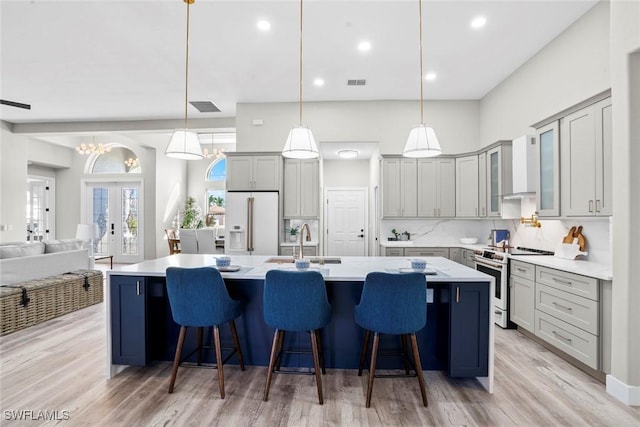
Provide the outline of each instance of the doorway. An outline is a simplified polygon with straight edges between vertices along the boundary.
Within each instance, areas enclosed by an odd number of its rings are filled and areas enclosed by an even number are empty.
[[[367,256],[368,250],[368,221],[367,198],[367,188],[326,188],[325,193],[325,233],[326,237],[325,256]]]
[[[51,177],[28,175],[27,180],[27,198],[26,221],[27,241],[40,241],[44,240],[55,239],[55,179]]]
[[[142,210],[143,204],[142,186],[140,182],[85,182],[83,218],[83,223],[94,223],[98,225],[99,234],[93,243],[93,254],[97,256],[112,255],[114,263],[135,263],[143,261],[144,257],[143,214]]]

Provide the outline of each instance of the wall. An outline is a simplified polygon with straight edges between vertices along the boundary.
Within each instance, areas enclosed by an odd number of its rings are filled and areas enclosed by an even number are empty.
[[[512,139],[532,132],[531,125],[578,103],[611,87],[609,56],[609,2],[600,2],[560,35],[484,97],[481,102],[481,125],[480,140],[483,147],[499,139]]]
[[[0,213],[0,225],[8,229],[0,230],[0,242],[22,241],[26,239],[25,201],[27,186],[27,153],[25,149],[27,138],[19,135],[12,134],[7,126],[3,122],[0,126]]]
[[[410,129],[419,123],[419,104],[415,101],[368,101],[366,102],[304,102],[304,123],[311,129],[317,142],[342,141],[379,141],[380,154],[401,154]],[[298,113],[298,103],[238,103],[237,108],[237,151],[281,151],[291,127],[296,124]],[[444,154],[452,154],[473,151],[479,148],[479,126],[480,120],[479,101],[429,101],[425,103],[425,121],[435,129]],[[262,126],[251,125],[254,118],[264,121]]]
[[[369,187],[369,160],[323,160],[324,180],[324,187]]]

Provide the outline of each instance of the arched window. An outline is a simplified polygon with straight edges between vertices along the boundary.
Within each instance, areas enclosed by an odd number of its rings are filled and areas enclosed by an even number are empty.
[[[225,215],[225,194],[226,172],[226,158],[222,157],[214,160],[209,167],[206,174],[206,198],[207,214],[205,220],[206,226],[224,225]]]
[[[127,147],[119,146],[113,146],[109,151],[102,154],[98,154],[91,165],[89,173],[94,174],[101,174],[105,173],[112,174],[117,173],[138,174],[142,173],[139,160],[134,152]]]

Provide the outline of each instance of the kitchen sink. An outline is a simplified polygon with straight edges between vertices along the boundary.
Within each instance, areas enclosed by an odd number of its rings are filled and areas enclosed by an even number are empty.
[[[341,264],[341,258],[335,257],[312,257],[310,258],[309,259],[310,263],[321,264]]]
[[[295,260],[291,257],[271,257],[266,260],[265,263],[293,263],[294,261]]]

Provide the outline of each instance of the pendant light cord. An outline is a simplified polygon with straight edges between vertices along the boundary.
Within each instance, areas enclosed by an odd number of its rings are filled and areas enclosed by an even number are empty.
[[[423,41],[422,32],[422,0],[419,0],[419,46],[420,52],[419,56],[420,60],[420,122],[422,126],[424,123],[424,118],[423,85],[423,44],[422,39]]]
[[[300,24],[299,47],[299,125],[302,126],[302,108],[303,86],[303,62],[302,58],[303,52],[303,0],[300,0]]]
[[[194,0],[183,0],[187,4],[186,21],[186,49],[185,72],[185,92],[184,115],[184,127],[186,132],[188,125],[187,127],[188,108],[188,86],[189,64],[189,39],[190,17],[190,5],[196,1]]]

